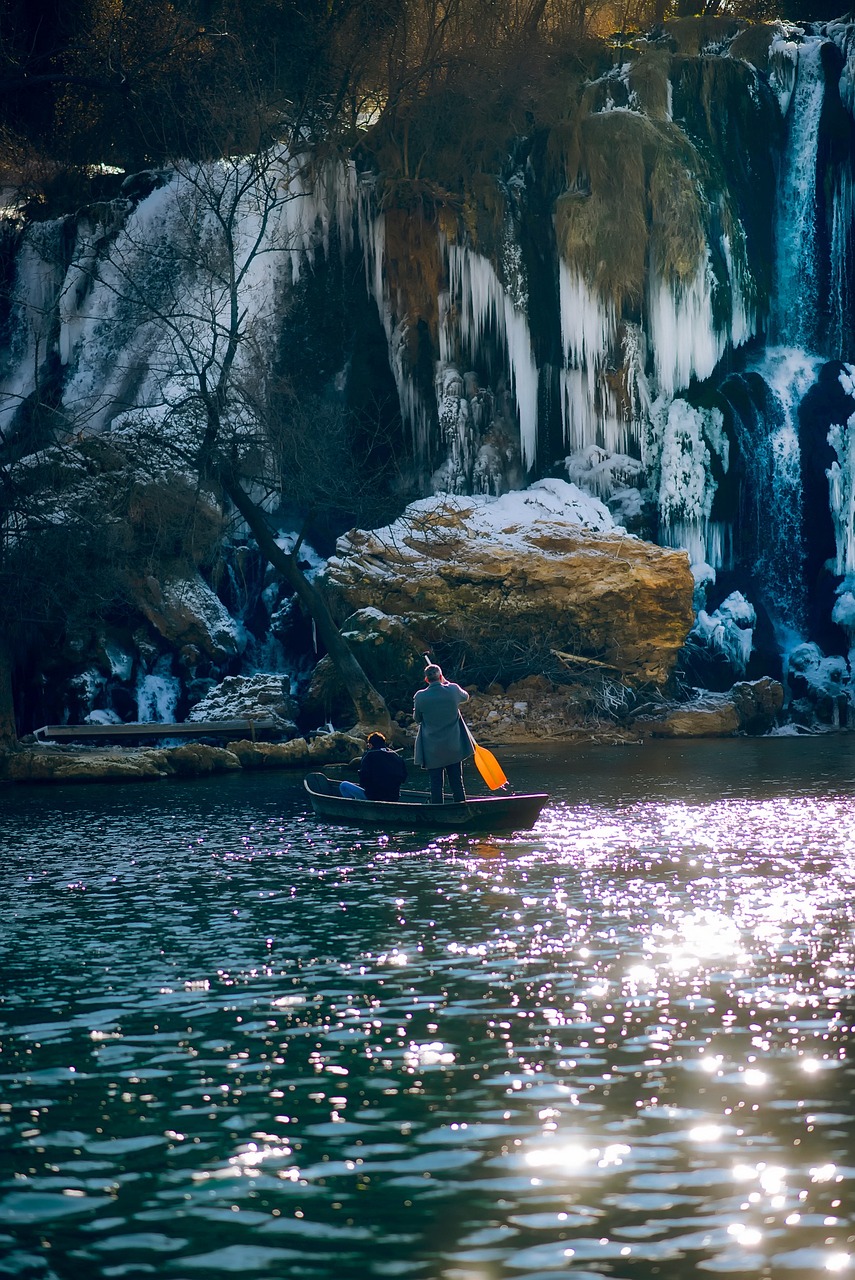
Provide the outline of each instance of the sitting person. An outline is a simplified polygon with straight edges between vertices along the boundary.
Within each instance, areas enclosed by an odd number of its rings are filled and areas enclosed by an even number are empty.
[[[401,786],[407,775],[407,769],[403,759],[387,746],[385,736],[379,732],[372,732],[367,739],[368,749],[363,756],[359,768],[360,786],[347,781],[340,782],[340,794],[347,798],[387,801],[399,800]]]

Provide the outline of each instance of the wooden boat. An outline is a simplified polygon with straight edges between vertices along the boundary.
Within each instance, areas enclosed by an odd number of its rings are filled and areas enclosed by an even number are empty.
[[[339,792],[339,782],[319,773],[310,773],[304,780],[304,787],[309,797],[314,813],[320,817],[342,823],[356,825],[368,824],[403,829],[464,830],[494,831],[524,829],[532,827],[549,798],[546,793],[493,795],[436,805],[430,804],[428,794],[412,791],[402,791],[399,801],[372,801],[343,797]]]

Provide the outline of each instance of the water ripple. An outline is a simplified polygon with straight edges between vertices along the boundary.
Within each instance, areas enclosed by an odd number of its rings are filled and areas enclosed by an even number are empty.
[[[764,1280],[852,1272],[855,1249],[851,1035],[855,1017],[853,747],[829,741],[666,745],[641,753],[527,754],[517,768],[555,795],[535,831],[501,839],[370,834],[315,823],[295,782],[257,778],[151,788],[15,790],[5,814],[13,832],[0,872],[7,912],[0,937],[0,1274],[51,1280],[145,1275],[361,1277],[397,1275],[432,1280],[535,1280],[559,1276],[683,1280],[690,1271],[758,1275]]]

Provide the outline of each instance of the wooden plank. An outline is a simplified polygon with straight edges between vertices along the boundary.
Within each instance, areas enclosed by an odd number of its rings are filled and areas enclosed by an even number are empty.
[[[234,719],[208,722],[149,722],[102,725],[83,724],[75,725],[46,725],[34,731],[39,740],[113,740],[127,738],[196,737],[256,732],[281,728],[280,722],[273,720]]]

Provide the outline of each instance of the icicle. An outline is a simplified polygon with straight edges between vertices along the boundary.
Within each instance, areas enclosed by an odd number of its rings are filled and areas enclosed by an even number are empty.
[[[44,224],[38,223],[28,228],[18,252],[8,325],[8,353],[3,363],[8,370],[0,383],[0,430],[6,432],[22,402],[32,393],[44,361],[50,353],[50,340],[56,302],[62,288],[63,272],[60,256],[61,222]]]
[[[390,363],[397,390],[402,417],[411,427],[417,453],[423,460],[430,451],[433,407],[425,404],[419,393],[408,362],[408,325],[406,316],[398,317],[399,300],[391,298],[385,267],[386,245],[385,215],[374,208],[374,181],[365,181],[358,186],[357,205],[360,241],[363,248],[367,287],[377,306],[386,336]]]
[[[770,84],[777,97],[782,116],[786,116],[796,81],[799,56],[799,43],[781,34],[770,42],[768,58]],[[802,35],[801,28],[793,29]]]
[[[750,306],[746,298],[740,271],[735,260],[730,237],[724,233],[721,238],[721,246],[727,267],[731,291],[731,323],[730,342],[735,347],[741,346],[756,333],[756,314],[754,308]],[[739,261],[745,262],[744,232],[740,225],[739,230],[741,242],[738,246],[742,251]]]
[[[855,414],[852,414],[845,425],[832,425],[828,433],[828,441],[838,456],[826,473],[829,483],[829,504],[835,531],[836,553],[835,572],[839,575],[855,576]]]
[[[756,610],[739,590],[731,593],[713,613],[709,614],[703,609],[699,610],[691,635],[707,648],[724,656],[737,676],[744,678],[753,648],[753,638],[756,625]]]
[[[535,464],[537,447],[538,370],[533,356],[530,332],[526,316],[516,308],[500,281],[492,265],[486,258],[465,246],[445,242],[450,297],[457,302],[459,330],[462,346],[471,360],[475,357],[484,338],[492,328],[505,349],[519,418],[522,458],[525,466],[530,469]],[[447,336],[443,341],[450,346]]]
[[[617,322],[613,304],[601,301],[588,287],[578,272],[562,259],[559,264],[559,292],[562,344],[565,367],[561,370],[562,408],[565,441],[574,449],[581,449],[600,440],[611,453],[620,451],[627,446],[627,424],[618,420],[613,391],[603,376],[610,353],[616,341]]]
[[[831,354],[842,360],[849,352],[853,324],[851,286],[853,265],[852,252],[855,239],[855,184],[851,168],[845,167],[840,172],[835,183],[832,198],[832,224],[829,291],[830,295],[831,329],[829,344]]]
[[[137,686],[137,720],[141,723],[174,723],[176,709],[181,690],[181,681],[170,673],[170,659],[165,657],[158,660],[152,674],[141,674]]]
[[[713,277],[708,254],[701,263],[693,281],[687,285],[665,283],[650,270],[648,306],[651,346],[653,351],[656,382],[660,395],[670,399],[679,391],[689,386],[693,377],[702,380],[710,375],[723,354],[727,344],[728,334],[716,330],[713,320],[712,297]]]

